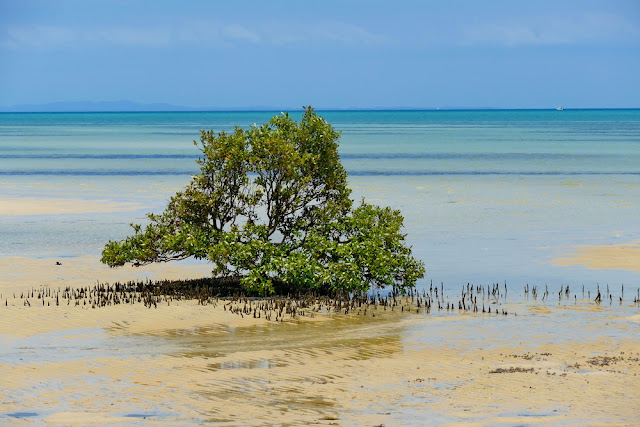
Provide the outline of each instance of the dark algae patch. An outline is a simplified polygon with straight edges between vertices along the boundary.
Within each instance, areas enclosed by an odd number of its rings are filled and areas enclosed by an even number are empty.
[[[490,374],[513,373],[530,373],[534,372],[534,368],[511,367],[510,367],[508,368],[498,368],[489,372]]]

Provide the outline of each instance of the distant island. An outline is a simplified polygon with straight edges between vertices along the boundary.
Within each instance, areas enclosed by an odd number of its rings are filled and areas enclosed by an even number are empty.
[[[0,106],[0,112],[184,112],[217,111],[279,111],[283,110],[298,111],[302,110],[301,106],[293,108],[286,108],[282,106],[273,106],[261,105],[238,107],[215,107],[211,106],[197,107],[190,107],[166,103],[143,103],[127,100],[119,100],[117,101],[65,101],[37,104],[21,104],[9,106]]]
[[[21,104],[8,107],[0,107],[0,111],[7,112],[126,112],[172,111],[195,111],[200,109],[192,108],[164,103],[157,103],[147,104],[124,100],[118,101],[67,101],[37,104]]]
[[[190,107],[166,103],[143,103],[127,100],[120,100],[116,101],[65,101],[37,104],[20,104],[9,106],[0,106],[0,112],[177,112],[216,111],[302,111],[302,106],[286,106],[264,105],[215,107],[211,106],[199,107]],[[363,107],[353,106],[349,107],[322,107],[317,109],[323,111],[382,111],[453,110],[495,110],[501,108],[485,107],[463,107],[457,106],[431,107],[399,106],[391,107],[387,106]]]

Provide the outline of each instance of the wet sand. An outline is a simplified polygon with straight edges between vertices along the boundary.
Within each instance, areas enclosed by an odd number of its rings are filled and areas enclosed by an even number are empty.
[[[603,245],[580,246],[571,251],[567,256],[554,259],[552,264],[564,266],[582,265],[589,269],[606,270],[624,270],[636,272],[640,272],[640,242],[632,242],[634,243]]]
[[[2,387],[0,391],[0,423],[34,422],[52,425],[130,424],[179,425],[221,421],[230,425],[308,424],[331,425],[371,425],[600,424],[633,425],[639,423],[640,390],[637,386],[640,369],[640,309],[633,301],[636,289],[628,288],[622,302],[598,304],[574,292],[564,298],[535,299],[518,289],[510,289],[510,297],[494,301],[492,314],[456,310],[386,310],[380,306],[367,312],[325,313],[276,322],[228,313],[222,302],[203,306],[194,301],[176,301],[150,309],[139,305],[120,305],[94,309],[71,305],[27,307],[13,293],[40,286],[86,286],[96,282],[139,278],[175,278],[202,277],[208,266],[170,265],[110,270],[90,258],[64,259],[58,267],[53,259],[14,258],[0,261],[0,326]],[[495,314],[497,308],[511,314]]]

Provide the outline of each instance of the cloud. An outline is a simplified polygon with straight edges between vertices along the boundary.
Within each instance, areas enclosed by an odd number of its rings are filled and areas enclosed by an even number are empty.
[[[119,46],[142,47],[159,48],[169,46],[172,42],[172,36],[162,29],[151,28],[143,29],[118,27],[114,28],[91,30],[83,30],[83,38],[93,43],[117,45]]]
[[[245,43],[258,43],[262,40],[258,34],[240,25],[221,25],[214,23],[197,23],[177,28],[173,27],[114,27],[72,28],[32,26],[14,27],[6,29],[0,37],[0,47],[8,49],[36,49],[45,50],[69,47],[104,46],[162,48],[179,45],[198,44],[210,46],[226,46]]]
[[[33,49],[46,50],[100,44],[157,47],[166,46],[171,41],[165,32],[155,29],[148,29],[117,27],[107,28],[73,28],[46,26],[24,26],[22,27],[11,27],[7,29],[0,40],[0,46],[10,49]]]
[[[508,46],[531,45],[568,45],[589,43],[632,42],[640,42],[640,27],[625,17],[619,15],[604,13],[584,13],[584,14],[572,17],[533,17],[526,20],[517,20],[489,22],[474,25],[470,25],[461,32],[460,42],[464,45],[501,45]]]
[[[237,24],[225,25],[221,25],[214,22],[204,21],[198,21],[176,28],[171,32],[173,43],[177,45],[196,45],[208,47],[231,47],[242,44],[258,44],[263,42],[262,38],[260,34],[245,27]]]
[[[268,28],[269,37],[271,42],[276,45],[290,44],[311,42],[318,43],[329,43],[349,46],[362,45],[374,45],[387,44],[393,42],[392,38],[384,34],[372,32],[362,27],[353,24],[337,21],[325,21],[305,24],[299,23],[291,23],[274,27]]]
[[[166,48],[171,46],[198,45],[209,47],[231,47],[247,44],[260,44],[278,46],[289,44],[308,43],[355,46],[360,45],[377,45],[388,42],[392,39],[384,35],[375,33],[356,25],[335,21],[309,23],[291,22],[285,23],[261,22],[250,29],[243,25],[235,24],[222,24],[218,22],[200,20],[169,27],[80,27],[76,28],[28,26],[10,28],[0,35],[0,47],[12,49],[55,49],[73,46],[80,47],[84,46],[109,45],[124,47]]]
[[[11,49],[28,48],[45,48],[71,45],[77,41],[77,34],[72,30],[68,28],[52,26],[34,26],[32,27],[10,27],[5,30],[5,34],[0,41],[0,46]]]
[[[261,37],[257,34],[239,25],[229,25],[222,28],[223,37],[230,40],[234,40],[244,42],[254,43],[258,43],[261,41]]]

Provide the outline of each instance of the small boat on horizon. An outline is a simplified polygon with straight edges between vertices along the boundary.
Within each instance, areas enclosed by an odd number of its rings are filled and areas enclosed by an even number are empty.
[[[564,109],[564,108],[560,106],[556,108],[556,110],[561,111],[565,110]]]

